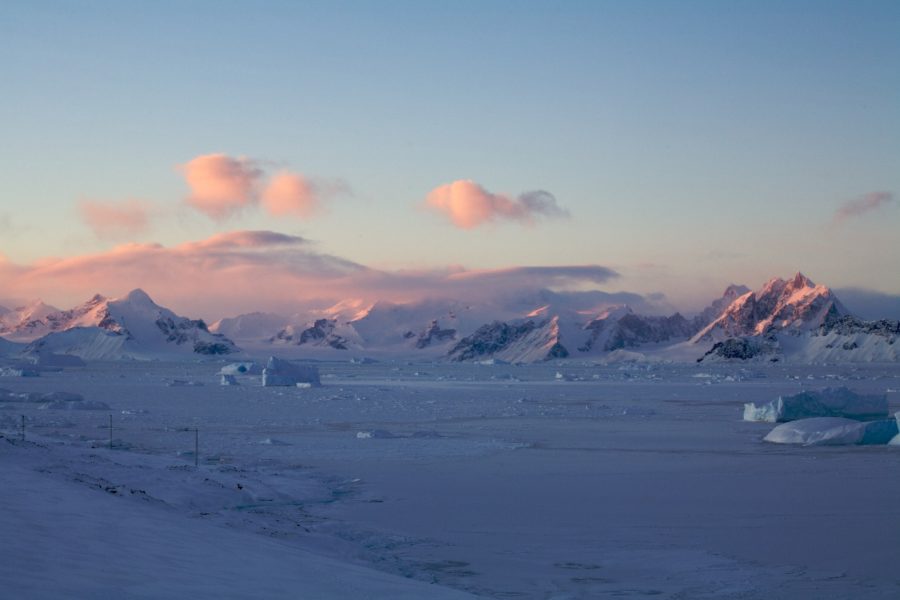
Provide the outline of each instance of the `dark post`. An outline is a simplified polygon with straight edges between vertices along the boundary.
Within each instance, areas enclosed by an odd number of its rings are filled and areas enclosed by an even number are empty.
[[[113,431],[112,418],[112,414],[110,414],[109,417],[109,449],[111,450],[113,446]]]
[[[199,467],[199,428],[195,428],[195,467]]]
[[[25,415],[21,415],[21,441],[25,442]]]

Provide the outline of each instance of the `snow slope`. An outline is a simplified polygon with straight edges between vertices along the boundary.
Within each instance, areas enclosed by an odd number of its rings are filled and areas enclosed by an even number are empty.
[[[4,481],[16,484],[0,486],[0,529],[3,533],[0,568],[3,596],[11,598],[188,598],[203,599],[236,598],[355,598],[456,599],[471,598],[468,594],[384,573],[317,554],[281,540],[220,525],[186,511],[171,499],[189,496],[197,489],[217,490],[208,483],[214,480],[226,502],[228,478],[212,470],[186,471],[181,463],[160,464],[149,457],[135,461],[134,457],[106,460],[102,477],[87,476],[81,468],[97,469],[97,458],[92,459],[82,450],[54,444],[13,443],[0,437],[0,466]],[[143,480],[132,477],[127,484],[120,483],[123,473],[144,472]]]
[[[82,305],[67,311],[59,311],[44,316],[42,328],[52,332],[34,341],[26,348],[27,352],[49,352],[74,355],[92,359],[143,358],[164,356],[169,354],[206,355],[226,354],[236,352],[238,348],[224,336],[210,333],[202,320],[193,320],[179,316],[167,309],[158,305],[142,290],[137,289],[122,298],[110,299],[97,295]],[[22,335],[22,328],[17,330]]]

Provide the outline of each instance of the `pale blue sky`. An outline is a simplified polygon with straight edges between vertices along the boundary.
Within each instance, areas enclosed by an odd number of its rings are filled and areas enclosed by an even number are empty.
[[[771,276],[802,270],[821,283],[900,293],[900,13],[899,2],[5,2],[0,8],[0,141],[0,254],[21,265],[44,257],[102,252],[116,242],[98,239],[77,217],[78,200],[120,201],[136,197],[157,206],[158,217],[136,240],[171,245],[233,229],[270,229],[315,239],[321,251],[384,268],[596,264],[610,266],[624,275],[612,287],[641,292],[664,290],[676,304],[689,304],[734,281],[754,286]],[[342,179],[355,193],[333,201],[324,215],[306,220],[249,212],[218,224],[184,206],[187,187],[175,165],[215,152],[251,158],[316,177]],[[536,189],[550,190],[572,217],[525,226],[511,222],[462,231],[421,206],[430,189],[458,179],[472,179],[491,191],[513,195]],[[873,192],[891,192],[895,199],[835,226],[832,216],[841,205]]]

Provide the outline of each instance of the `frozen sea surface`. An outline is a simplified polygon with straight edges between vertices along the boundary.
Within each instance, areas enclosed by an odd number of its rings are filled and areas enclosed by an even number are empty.
[[[306,597],[439,598],[462,592],[489,598],[897,598],[900,592],[896,559],[900,551],[900,450],[895,447],[794,447],[763,443],[773,424],[741,421],[744,402],[766,402],[782,394],[841,385],[862,393],[887,393],[890,411],[900,410],[900,369],[896,366],[790,367],[543,364],[530,366],[381,363],[320,363],[321,388],[262,388],[258,376],[238,376],[239,386],[219,386],[219,364],[116,363],[91,365],[35,378],[3,378],[2,387],[16,393],[65,391],[82,394],[86,402],[105,402],[112,410],[41,410],[37,403],[0,402],[0,423],[8,439],[0,445],[0,513],[4,514],[0,577],[9,588],[40,597],[82,581],[82,598],[114,591],[125,597],[239,595],[266,584],[264,596]],[[118,552],[113,576],[103,560],[76,560],[65,547],[77,539],[85,556],[102,557],[108,548],[132,547],[134,552]],[[104,515],[136,543],[126,544],[103,527],[72,528]],[[148,572],[173,581],[171,587],[147,587]],[[17,441],[21,414],[26,419],[26,443]],[[111,413],[113,449],[108,449]]]

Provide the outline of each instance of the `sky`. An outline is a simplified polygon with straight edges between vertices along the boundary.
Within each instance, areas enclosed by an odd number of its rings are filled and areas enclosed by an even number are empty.
[[[98,293],[118,295],[135,286],[206,318],[309,298],[383,297],[401,301],[429,295],[475,293],[459,280],[618,292],[665,295],[667,307],[696,311],[732,282],[757,287],[769,278],[803,272],[817,282],[895,304],[900,294],[900,7],[897,1],[465,2],[85,2],[9,1],[0,7],[0,297],[6,305],[38,296],[64,308]],[[231,294],[233,303],[211,302],[211,293]]]

